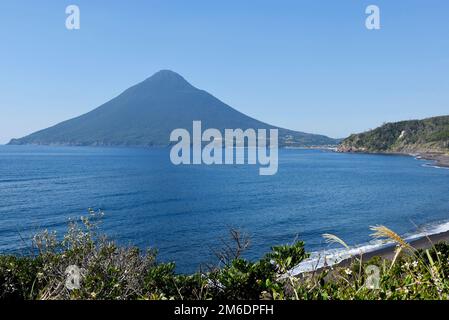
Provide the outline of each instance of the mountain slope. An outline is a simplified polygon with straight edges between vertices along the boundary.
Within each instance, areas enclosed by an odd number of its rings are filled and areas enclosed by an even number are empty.
[[[169,136],[172,130],[179,128],[191,129],[193,120],[202,120],[202,128],[215,128],[220,130],[240,128],[269,129],[275,127],[247,116],[230,107],[205,91],[195,88],[182,77],[175,72],[163,70],[144,81],[128,89],[117,97],[88,113],[19,139],[12,139],[10,144],[70,145],[97,146],[163,146],[169,144]],[[335,144],[336,140],[320,135],[315,135],[283,129],[279,129],[279,145],[292,145],[299,146]]]
[[[387,123],[380,127],[370,131],[359,134],[354,134],[342,141],[339,147],[339,151],[346,152],[381,152],[404,153],[449,153],[449,116],[442,116],[419,120],[404,121],[393,123]]]

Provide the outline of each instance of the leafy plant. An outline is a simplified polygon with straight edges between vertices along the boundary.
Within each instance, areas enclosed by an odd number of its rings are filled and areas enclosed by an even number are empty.
[[[309,257],[301,240],[292,244],[272,247],[271,251],[257,261],[251,261],[244,258],[244,252],[250,243],[245,235],[235,230],[231,231],[231,242],[224,242],[224,248],[217,253],[218,264],[207,271],[187,275],[177,274],[175,263],[158,263],[156,250],[150,249],[144,252],[134,247],[121,247],[98,232],[102,213],[90,210],[88,217],[70,223],[68,231],[61,240],[52,232],[44,231],[34,237],[33,255],[26,257],[0,255],[0,299],[7,300],[42,299],[112,299],[116,300],[135,299],[185,299],[189,300],[204,299],[300,299],[327,300],[350,299],[449,299],[449,245],[445,243],[432,244],[428,250],[417,250],[393,231],[383,226],[372,227],[375,236],[397,244],[396,254],[392,261],[377,257],[365,262],[362,254],[344,265],[328,267],[298,276],[291,275],[291,269]],[[79,286],[67,286],[69,274],[66,270],[78,270]],[[368,278],[372,276],[367,270],[378,270],[377,289],[367,286]],[[349,250],[349,245],[335,235],[324,235],[327,241],[339,244]]]

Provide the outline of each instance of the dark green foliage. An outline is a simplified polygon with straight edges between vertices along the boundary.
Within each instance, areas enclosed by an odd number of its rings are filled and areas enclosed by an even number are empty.
[[[234,252],[229,244],[225,253],[228,257],[228,264],[222,268],[214,268],[210,272],[187,275],[176,274],[174,263],[157,263],[157,251],[149,250],[144,254],[137,248],[123,248],[96,233],[101,213],[91,211],[88,218],[82,218],[82,224],[72,222],[67,233],[62,241],[58,241],[54,233],[44,232],[34,237],[35,257],[0,256],[0,298],[5,299],[174,299],[258,299],[264,291],[276,288],[276,279],[285,267],[301,261],[306,257],[302,241],[290,246],[273,247],[272,252],[259,261],[251,262],[239,257],[240,253],[246,248],[246,243],[240,239],[240,232],[232,231],[233,239],[238,244]],[[67,267],[74,265],[80,268],[82,277],[82,284],[79,289],[69,290],[64,286],[68,276],[66,273]]]
[[[347,267],[330,268],[296,277],[287,272],[308,257],[302,241],[291,245],[277,246],[258,261],[249,261],[241,257],[241,251],[248,246],[238,231],[231,232],[232,237],[237,243],[234,252],[228,244],[223,254],[218,255],[223,266],[211,268],[208,272],[200,272],[190,275],[176,274],[174,263],[158,263],[156,250],[149,250],[144,253],[136,248],[123,248],[97,234],[96,214],[90,211],[90,219],[82,219],[82,225],[72,223],[63,241],[57,241],[54,233],[45,232],[36,236],[34,240],[36,255],[31,257],[0,256],[0,300],[48,299],[104,299],[108,300],[141,299],[217,299],[221,300],[236,299],[303,299],[326,300],[353,299],[449,299],[449,244],[438,243],[428,250],[418,250],[401,255],[393,262],[376,258],[366,261],[357,256]],[[81,273],[81,286],[71,291],[66,286],[67,266],[78,265]],[[376,266],[379,271],[379,289],[371,289],[366,286],[368,267]]]
[[[303,242],[297,242],[292,245],[288,245],[272,247],[271,252],[267,254],[261,259],[255,262],[251,262],[241,258],[233,259],[230,264],[221,269],[218,269],[208,275],[214,285],[212,295],[218,299],[248,299],[253,300],[261,298],[264,294],[274,290],[276,291],[281,290],[283,286],[277,280],[280,274],[283,274],[309,256],[305,252]]]
[[[449,278],[449,244],[442,242],[438,242],[440,243],[435,244],[433,248],[429,251],[429,255],[425,250],[419,250],[418,253],[421,259],[427,264],[431,264],[431,259],[435,263],[441,264],[441,271],[445,278]]]
[[[32,299],[36,297],[35,292],[37,292],[41,286],[41,282],[39,278],[39,272],[42,266],[42,262],[39,257],[35,258],[8,256],[0,256],[0,299],[5,300],[15,300]]]
[[[449,139],[449,130],[444,130],[446,131],[441,130],[440,131],[434,132],[429,135],[429,141],[448,141]]]
[[[274,264],[286,271],[294,267],[309,256],[305,251],[304,246],[304,242],[299,241],[291,245],[277,246],[273,247],[271,252],[266,255],[265,260],[273,261]]]
[[[346,148],[352,148],[356,151],[381,152],[403,152],[422,151],[449,152],[449,116],[443,116],[419,120],[406,121],[385,124],[380,127],[370,131],[359,134],[353,134],[342,142],[340,145]]]

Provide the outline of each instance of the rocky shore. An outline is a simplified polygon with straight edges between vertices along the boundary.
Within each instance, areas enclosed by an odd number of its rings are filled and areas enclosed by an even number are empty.
[[[369,151],[365,148],[359,148],[351,146],[345,145],[340,145],[336,150],[336,152],[347,153],[361,153],[374,154],[397,155],[406,155],[415,157],[418,159],[429,160],[434,162],[435,166],[449,168],[449,154],[439,151],[432,151],[408,150],[400,152],[371,151]]]
[[[429,160],[434,161],[436,166],[440,167],[444,167],[449,168],[449,156],[448,154],[438,153],[421,153],[416,156],[416,157],[420,159]]]

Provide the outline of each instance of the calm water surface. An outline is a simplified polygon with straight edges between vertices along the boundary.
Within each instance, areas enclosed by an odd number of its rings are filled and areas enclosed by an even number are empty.
[[[273,245],[293,242],[297,236],[305,241],[308,250],[317,251],[328,247],[321,238],[322,233],[334,233],[353,245],[365,243],[370,240],[369,225],[384,224],[402,234],[417,232],[417,226],[433,227],[449,221],[449,170],[425,167],[425,162],[408,157],[371,155],[343,154],[314,150],[280,150],[278,175],[272,176],[258,176],[258,166],[175,166],[170,163],[168,149],[132,149],[14,146],[0,146],[0,252],[22,252],[29,244],[30,235],[45,228],[64,232],[68,219],[78,217],[86,213],[87,207],[106,211],[102,230],[121,243],[159,248],[161,261],[176,261],[179,272],[194,272],[201,263],[214,261],[211,250],[220,247],[220,239],[226,237],[230,228],[240,228],[251,235],[251,248],[247,253],[248,258],[258,258]]]

